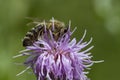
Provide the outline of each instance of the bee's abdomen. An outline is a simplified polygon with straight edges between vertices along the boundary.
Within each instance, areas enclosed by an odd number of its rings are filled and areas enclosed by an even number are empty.
[[[39,37],[43,28],[40,24],[39,26],[33,28],[28,32],[26,34],[23,40],[23,45],[24,47],[33,45],[34,42],[38,40],[38,35]]]
[[[33,44],[33,43],[30,38],[31,37],[24,37],[23,42],[23,46],[26,47],[24,46],[29,46]]]

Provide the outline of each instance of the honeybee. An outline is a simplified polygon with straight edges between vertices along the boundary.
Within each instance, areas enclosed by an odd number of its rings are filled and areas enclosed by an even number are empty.
[[[33,23],[34,23],[37,25],[31,29],[31,30],[27,32],[23,40],[23,45],[24,47],[33,45],[34,42],[41,38],[41,37],[44,33],[45,29],[45,26],[47,31],[48,29],[48,33],[50,29],[51,30],[53,37],[56,41],[60,38],[58,37],[60,37],[65,33],[67,32],[68,28],[67,26],[66,28],[64,23],[57,20],[52,19],[46,22],[45,21],[39,22],[34,21]]]

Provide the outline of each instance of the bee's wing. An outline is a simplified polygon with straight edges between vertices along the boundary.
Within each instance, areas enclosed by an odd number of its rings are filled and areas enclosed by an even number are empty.
[[[35,26],[41,22],[42,22],[42,20],[38,18],[27,17],[24,19],[30,20],[30,21],[28,24],[27,22],[27,26]]]

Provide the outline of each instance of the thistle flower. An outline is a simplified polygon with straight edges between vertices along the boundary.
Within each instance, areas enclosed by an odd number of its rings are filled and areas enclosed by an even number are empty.
[[[45,32],[38,41],[34,42],[33,45],[29,46],[27,46],[25,50],[21,51],[22,54],[15,56],[15,57],[28,55],[29,56],[25,62],[23,63],[27,66],[28,66],[25,70],[18,74],[19,75],[26,71],[27,69],[32,68],[33,71],[37,78],[37,80],[88,80],[87,76],[85,75],[89,72],[85,72],[86,69],[89,69],[90,65],[91,67],[95,61],[92,61],[91,59],[92,57],[90,52],[89,54],[89,49],[90,51],[93,47],[93,46],[83,51],[82,49],[89,45],[91,43],[92,39],[92,38],[87,42],[83,42],[83,40],[86,34],[86,29],[83,36],[77,44],[76,38],[70,39],[71,36],[74,31],[72,33],[70,30],[70,22],[69,25],[67,32],[63,34],[63,35],[58,38],[58,40],[55,40],[51,30],[47,31],[46,28],[46,24],[44,23]],[[53,26],[52,26],[54,29],[54,19],[53,22]]]

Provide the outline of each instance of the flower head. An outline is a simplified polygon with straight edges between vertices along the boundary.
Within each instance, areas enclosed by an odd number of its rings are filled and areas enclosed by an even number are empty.
[[[92,40],[92,37],[89,42],[83,42],[83,40],[86,34],[86,29],[83,36],[77,44],[76,38],[70,39],[71,36],[74,31],[72,33],[70,30],[70,23],[69,26],[66,32],[56,40],[55,39],[53,35],[51,30],[46,30],[45,28],[45,32],[41,37],[41,38],[37,40],[37,41],[32,44],[34,45],[28,46],[27,45],[26,50],[22,51],[22,54],[17,56],[17,57],[23,55],[30,55],[24,63],[28,68],[32,68],[33,71],[37,78],[37,80],[72,80],[88,80],[87,75],[86,77],[87,72],[85,72],[86,69],[90,69],[88,68],[95,62],[91,60],[91,57],[93,56],[90,55],[89,50],[90,50],[94,47],[92,46],[85,50],[81,50],[90,44]],[[43,25],[46,26],[46,24]],[[54,24],[54,20],[53,23]],[[52,26],[54,27],[54,25]]]

